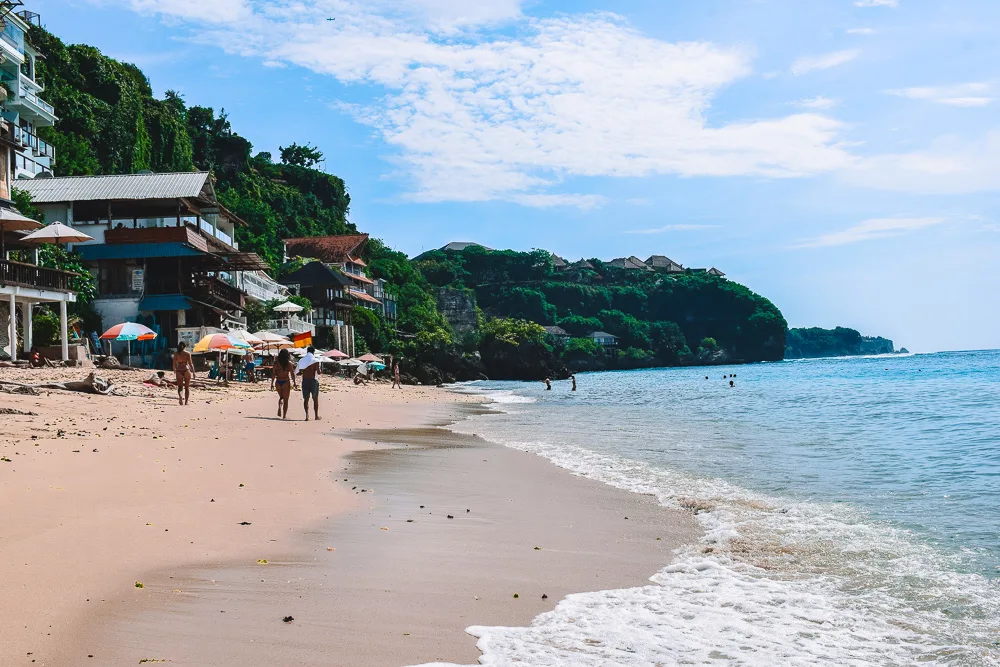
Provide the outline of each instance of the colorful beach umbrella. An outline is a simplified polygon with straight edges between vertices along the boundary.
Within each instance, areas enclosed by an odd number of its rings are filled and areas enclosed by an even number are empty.
[[[224,333],[218,333],[205,336],[194,346],[193,353],[197,354],[216,351],[225,351],[236,348],[239,349],[249,349],[253,347],[250,344]]]
[[[333,359],[345,359],[350,356],[336,349],[333,349],[328,352],[326,352],[323,356]]]
[[[131,341],[138,340],[142,341],[155,339],[157,336],[156,332],[143,325],[132,322],[125,322],[112,327],[102,334],[100,338],[105,340],[124,341]]]
[[[157,337],[157,333],[145,326],[134,322],[126,322],[112,327],[103,334],[100,338],[109,341],[109,357],[111,352],[111,341],[123,341],[127,342],[127,363],[130,367],[130,347],[131,341],[141,341],[152,340]]]

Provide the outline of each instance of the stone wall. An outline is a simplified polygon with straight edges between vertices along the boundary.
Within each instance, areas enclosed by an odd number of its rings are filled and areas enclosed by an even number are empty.
[[[438,288],[437,293],[437,306],[439,311],[449,323],[459,340],[468,335],[475,332],[478,324],[476,314],[476,300],[474,291],[446,288]]]
[[[10,325],[9,306],[8,302],[5,301],[0,304],[0,356],[10,356],[10,352],[9,347],[10,343],[9,336]]]

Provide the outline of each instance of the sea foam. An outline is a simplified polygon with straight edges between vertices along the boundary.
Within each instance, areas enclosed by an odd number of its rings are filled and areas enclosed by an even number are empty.
[[[476,433],[501,444],[538,454],[575,473],[624,489],[655,496],[663,506],[693,510],[705,533],[699,542],[685,547],[645,587],[572,594],[527,627],[471,627],[467,631],[478,638],[482,665],[664,665],[687,664],[775,665],[905,665],[917,663],[960,665],[1000,665],[1000,590],[979,574],[961,574],[947,556],[894,527],[871,519],[865,512],[842,504],[799,501],[745,490],[724,480],[692,476],[668,468],[564,444],[503,440],[502,415],[483,415],[451,426],[455,431]],[[506,400],[500,409],[516,412],[518,401]]]

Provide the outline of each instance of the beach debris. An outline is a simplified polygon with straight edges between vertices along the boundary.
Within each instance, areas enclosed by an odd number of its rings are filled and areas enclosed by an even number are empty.
[[[9,463],[13,461],[9,458],[5,457],[0,457],[0,461],[4,462],[8,462]]]
[[[252,524],[251,522],[243,521],[238,523],[238,525],[245,526],[253,525]]]
[[[623,518],[626,520],[627,520],[630,518],[626,516],[626,517]]]
[[[541,597],[542,600],[547,600],[548,598],[547,594],[545,594],[543,593]]]
[[[142,582],[136,581],[135,580],[134,586],[135,588],[139,588],[140,589],[144,588],[144,584]]]
[[[0,408],[0,415],[9,415],[32,416],[37,416],[37,414],[33,412],[29,411],[23,411],[16,409],[3,407],[5,408]]]
[[[414,521],[413,519],[409,519],[405,521],[408,523],[413,523]]]
[[[143,658],[139,660],[139,664],[154,663],[165,663],[166,659]]]
[[[215,501],[213,497],[210,501],[212,503],[216,502]]]
[[[541,547],[537,546],[535,546],[534,549],[536,551],[541,551],[542,549]]]
[[[469,513],[472,511],[469,509],[467,509],[466,512]]]
[[[266,559],[257,559],[257,564],[261,565],[265,565],[269,564],[269,561]]]
[[[383,526],[382,528],[381,526],[381,530],[386,531],[390,530],[389,529],[387,526]]]
[[[294,617],[290,616],[286,616],[282,619],[284,623],[290,623],[295,620]]]
[[[332,547],[327,547],[327,551],[329,552],[333,552],[336,551],[336,548]]]
[[[418,507],[422,509],[426,507],[424,505],[420,505],[420,506]]]
[[[447,518],[449,519],[453,519],[455,518],[454,516],[449,514],[448,516],[447,514]]]
[[[245,484],[241,483],[239,484],[239,488],[245,488]]]
[[[515,599],[519,599],[519,594],[515,592],[513,595],[514,600]]]

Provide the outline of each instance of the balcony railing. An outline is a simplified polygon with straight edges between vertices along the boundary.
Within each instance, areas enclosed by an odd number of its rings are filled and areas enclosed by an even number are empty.
[[[31,148],[36,156],[47,157],[54,161],[55,159],[55,147],[41,139],[27,130],[16,125],[13,129],[13,134],[15,142],[27,148]]]
[[[197,276],[193,278],[195,294],[204,300],[242,308],[244,304],[244,293],[240,290],[217,278],[205,276]]]
[[[167,243],[171,242],[186,243],[203,252],[210,252],[205,238],[193,226],[183,225],[182,226],[148,227],[135,228],[124,226],[107,230],[105,234],[105,243],[112,244]]]
[[[288,331],[294,333],[304,333],[306,332],[315,333],[315,324],[296,318],[287,319],[267,320],[266,327],[267,330],[279,330]]]
[[[15,262],[0,259],[0,285],[12,285],[65,292],[71,292],[70,281],[79,274],[54,269],[44,268],[34,265]]]
[[[34,175],[42,173],[51,173],[51,168],[21,154],[15,152],[14,157],[14,163],[15,169],[26,171]]]
[[[16,97],[22,97],[41,109],[54,116],[56,115],[56,108],[41,98],[33,92],[22,86]]]

